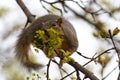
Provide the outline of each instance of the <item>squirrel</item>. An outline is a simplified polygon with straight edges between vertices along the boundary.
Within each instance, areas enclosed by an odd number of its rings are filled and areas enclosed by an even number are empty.
[[[36,63],[35,63],[31,61],[30,62],[29,55],[30,45],[33,43],[34,39],[34,37],[36,30],[44,30],[48,28],[49,27],[51,27],[58,31],[63,38],[65,40],[62,42],[61,49],[63,49],[65,51],[69,51],[70,53],[71,54],[77,50],[78,46],[78,41],[77,37],[76,32],[73,26],[69,21],[62,17],[57,15],[52,14],[48,14],[38,18],[31,23],[30,26],[26,27],[28,28],[23,29],[21,33],[18,38],[17,42],[15,46],[16,58],[21,61],[21,63],[25,66],[30,69],[37,69],[43,65]],[[41,49],[47,56],[47,52],[46,50],[41,48]],[[51,57],[54,57],[59,56],[56,54]],[[39,44],[41,44],[41,41],[39,41]],[[59,54],[59,51],[58,52]]]

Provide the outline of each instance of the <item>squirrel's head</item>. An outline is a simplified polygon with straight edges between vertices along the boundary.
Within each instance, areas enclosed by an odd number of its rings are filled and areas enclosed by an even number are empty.
[[[62,18],[58,18],[57,20],[51,20],[47,21],[44,23],[43,24],[43,29],[45,29],[45,30],[49,28],[53,28],[54,29],[60,33],[60,35],[64,35],[64,33],[62,27],[65,27],[63,26],[62,25]]]

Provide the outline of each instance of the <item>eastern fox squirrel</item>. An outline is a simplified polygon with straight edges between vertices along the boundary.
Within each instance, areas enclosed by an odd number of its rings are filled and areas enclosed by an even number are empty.
[[[48,28],[48,27],[52,27],[53,28],[59,32],[61,36],[63,36],[64,41],[62,42],[61,49],[63,49],[65,51],[69,51],[70,53],[71,54],[76,51],[76,50],[78,47],[78,42],[75,30],[70,22],[64,18],[56,15],[50,14],[48,15],[47,15],[40,17],[34,21],[32,22],[30,26],[24,29],[23,30],[21,34],[19,35],[18,40],[16,44],[16,48],[15,48],[17,59],[21,61],[21,63],[23,63],[27,68],[36,69],[40,67],[41,65],[30,61],[29,58],[29,52],[28,52],[30,48],[30,45],[33,43],[34,39],[34,35],[37,29],[38,30],[42,30],[42,29],[44,30]],[[46,54],[47,54],[47,51],[44,49],[40,49]],[[52,55],[52,57],[59,56],[55,54],[56,55]],[[41,41],[38,43],[41,44]],[[58,52],[59,54],[59,51]]]

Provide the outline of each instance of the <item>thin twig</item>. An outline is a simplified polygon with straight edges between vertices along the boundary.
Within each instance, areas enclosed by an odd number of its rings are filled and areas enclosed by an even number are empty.
[[[82,55],[82,53],[78,51],[76,51],[79,55],[86,59],[92,59],[89,57],[85,57],[87,56]]]
[[[110,38],[111,40],[113,45],[118,56],[119,62],[118,61],[119,70],[120,72],[120,55],[118,50],[113,39],[113,36],[110,29],[109,32]],[[118,79],[116,80],[120,80],[120,73],[119,71]]]
[[[47,80],[49,80],[49,72],[50,64],[52,60],[53,59],[50,59],[47,66],[47,76],[46,74]]]
[[[69,76],[76,72],[77,71],[74,71],[65,76],[61,79],[59,80],[63,80]]]
[[[52,60],[54,63],[58,65],[60,72],[62,78],[63,78],[61,70],[65,73],[68,74],[67,71],[65,71],[61,66],[60,68],[60,64],[55,60]]]
[[[52,11],[51,11],[44,6],[42,2],[49,4],[50,6],[59,11],[60,11],[61,15],[63,15],[62,10],[59,8],[55,6],[54,5],[54,4],[59,3],[61,3],[61,1],[47,2],[49,1],[44,0],[40,0],[40,2],[43,8],[49,12],[50,13],[52,13]],[[62,2],[64,2],[63,0]]]
[[[111,48],[103,52],[94,58],[93,59],[92,61],[92,59],[83,65],[84,66],[85,66],[91,62],[94,61],[94,59],[96,59],[102,55],[106,53],[111,50],[114,50],[116,48]]]
[[[111,73],[117,69],[118,65],[113,69],[113,70],[109,72],[106,76],[101,79],[104,80],[111,74]]]
[[[93,22],[89,20],[83,15],[79,13],[76,12],[76,11],[66,4],[65,3],[65,7],[68,9],[78,17],[79,17],[90,24],[96,27],[97,29],[97,25]]]
[[[109,32],[110,38],[114,47],[116,52],[118,56],[119,59],[119,55],[118,50],[113,39],[113,37],[111,31],[112,30],[107,31]]]
[[[82,55],[83,54],[78,51],[76,51],[79,55],[86,59],[89,59],[94,61],[95,63],[96,61],[94,58],[94,56],[97,54],[95,53],[92,58]]]

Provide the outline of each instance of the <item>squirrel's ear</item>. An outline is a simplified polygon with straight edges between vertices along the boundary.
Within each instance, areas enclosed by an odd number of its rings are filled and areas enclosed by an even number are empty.
[[[62,18],[58,18],[57,21],[57,23],[60,27],[62,23]]]

